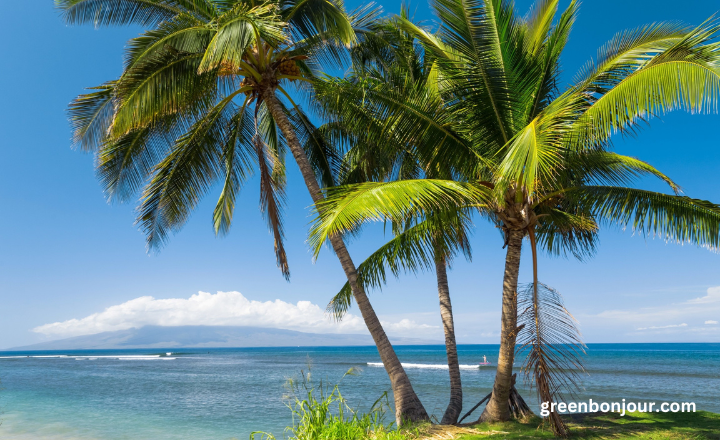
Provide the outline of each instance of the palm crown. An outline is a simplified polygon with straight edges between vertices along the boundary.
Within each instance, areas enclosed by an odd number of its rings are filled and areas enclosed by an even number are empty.
[[[301,134],[313,129],[286,89],[288,84],[313,77],[319,63],[342,58],[344,44],[354,41],[354,23],[339,4],[324,0],[293,2],[267,2],[188,0],[119,1],[57,0],[67,22],[101,25],[136,23],[156,27],[129,42],[124,71],[120,78],[100,86],[92,93],[80,96],[70,107],[76,143],[85,149],[97,152],[99,174],[109,199],[127,200],[144,185],[138,219],[147,235],[149,246],[157,246],[167,238],[169,231],[181,227],[201,198],[216,181],[222,182],[222,190],[213,215],[216,233],[227,233],[232,220],[236,196],[245,180],[257,169],[260,175],[262,207],[274,236],[278,265],[287,277],[289,270],[283,245],[282,214],[285,181],[284,176],[285,139],[276,129],[272,116],[265,106],[263,92],[278,90],[295,109],[294,121]]]

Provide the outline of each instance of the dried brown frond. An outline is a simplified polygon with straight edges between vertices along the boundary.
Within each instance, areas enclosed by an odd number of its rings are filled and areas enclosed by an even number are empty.
[[[540,402],[555,402],[563,399],[563,393],[573,394],[579,387],[580,372],[584,372],[581,356],[585,354],[585,347],[577,322],[564,306],[562,296],[555,290],[541,283],[531,283],[518,291],[518,325],[524,325],[524,329],[520,333],[517,340],[517,351],[526,355],[521,368],[529,385],[536,387]],[[551,411],[549,421],[555,434],[564,437],[568,435],[567,427],[558,414]]]

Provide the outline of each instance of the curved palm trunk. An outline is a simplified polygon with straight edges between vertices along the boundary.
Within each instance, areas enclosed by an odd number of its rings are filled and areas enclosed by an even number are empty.
[[[429,420],[428,414],[417,396],[380,322],[371,305],[363,288],[357,282],[357,270],[341,237],[335,236],[329,239],[351,286],[355,300],[376,345],[382,361],[389,376],[393,392],[396,411],[396,419],[398,426],[406,422],[415,422]],[[263,92],[263,98],[273,118],[285,137],[295,160],[299,167],[307,187],[314,202],[322,201],[324,197],[318,184],[314,172],[298,139],[273,90],[269,88]]]
[[[460,371],[454,330],[454,326],[447,275],[447,268],[446,261],[443,257],[440,261],[436,261],[436,270],[440,310],[445,336],[445,342],[450,378],[450,401],[441,421],[441,424],[448,425],[457,423],[458,418],[462,410],[462,391]]]
[[[508,230],[509,235],[503,284],[503,294],[500,349],[499,353],[497,370],[491,397],[478,421],[505,421],[510,419],[510,409],[508,400],[513,384],[512,372],[514,359],[515,343],[518,331],[517,326],[517,288],[521,254],[522,242],[525,232],[521,230]]]

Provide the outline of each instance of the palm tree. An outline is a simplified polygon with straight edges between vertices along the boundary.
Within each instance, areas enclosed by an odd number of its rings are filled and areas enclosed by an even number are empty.
[[[480,420],[507,420],[510,414],[508,403],[518,327],[518,275],[523,238],[530,237],[533,253],[538,240],[550,249],[580,252],[592,248],[599,221],[629,227],[679,242],[690,242],[713,248],[720,246],[720,207],[709,202],[633,188],[630,179],[643,173],[662,178],[677,192],[677,185],[646,163],[610,152],[612,133],[638,130],[638,123],[665,111],[681,108],[694,112],[708,111],[717,104],[720,79],[718,44],[713,41],[719,27],[710,22],[694,29],[675,24],[658,24],[619,34],[601,50],[598,62],[585,69],[574,84],[561,92],[557,85],[560,69],[560,57],[578,10],[574,1],[556,22],[557,1],[539,1],[527,19],[519,17],[508,2],[437,0],[432,2],[441,25],[435,34],[405,20],[404,27],[421,40],[437,71],[438,89],[446,105],[439,118],[426,118],[429,100],[398,101],[392,91],[377,84],[364,84],[361,91],[374,104],[373,114],[386,116],[385,126],[406,136],[435,139],[436,155],[427,157],[427,163],[443,163],[461,178],[450,180],[429,179],[357,184],[335,189],[327,200],[318,205],[318,219],[310,234],[315,247],[328,238],[356,228],[368,220],[389,220],[400,223],[435,212],[473,207],[497,221],[504,234],[507,250],[503,289],[500,354],[492,396]],[[535,307],[543,301],[536,273],[532,289]]]
[[[432,215],[420,222],[396,233],[392,239],[374,252],[358,266],[358,281],[367,289],[371,287],[382,288],[387,279],[387,269],[397,278],[403,273],[434,270],[436,275],[441,319],[443,327],[450,382],[450,399],[440,423],[444,425],[457,423],[462,407],[462,386],[447,271],[456,253],[461,251],[470,259],[471,251],[468,238],[469,216],[462,212],[453,212],[449,215]],[[332,300],[326,309],[340,321],[352,303],[352,292],[347,282]]]
[[[231,225],[236,195],[255,165],[261,177],[261,204],[275,238],[275,248],[279,267],[286,277],[290,273],[282,244],[282,202],[285,183],[284,153],[289,147],[315,204],[325,199],[316,175],[327,182],[332,161],[319,140],[307,151],[302,148],[302,139],[314,139],[315,131],[308,118],[292,100],[287,87],[293,83],[310,84],[322,63],[341,63],[345,46],[354,42],[356,34],[375,13],[365,8],[352,17],[345,13],[341,3],[332,0],[274,1],[259,2],[237,0],[55,0],[67,24],[93,23],[97,25],[139,24],[153,27],[129,43],[125,69],[120,78],[98,87],[95,92],[79,97],[70,108],[77,144],[97,153],[99,174],[109,198],[125,200],[143,187],[138,220],[147,237],[149,247],[157,247],[166,240],[169,232],[182,226],[199,200],[216,180],[222,182],[222,191],[212,218],[217,233],[226,233]],[[374,311],[362,286],[357,283],[357,271],[341,237],[329,240],[351,285],[355,300],[378,349],[392,385],[398,422],[427,420],[427,416]]]
[[[461,250],[469,259],[471,253],[467,235],[469,215],[459,210],[448,215],[431,215],[414,225],[393,225],[395,237],[371,255],[358,266],[358,281],[366,289],[370,287],[381,288],[386,280],[386,266],[397,277],[402,272],[415,272],[421,270],[434,270],[436,274],[441,318],[443,326],[450,381],[450,401],[441,420],[442,424],[456,424],[462,408],[462,387],[447,273],[448,266],[456,253]],[[379,138],[372,136],[385,122],[363,110],[363,102],[354,102],[353,112],[346,114],[334,112],[331,105],[325,105],[326,115],[332,121],[320,128],[324,137],[337,144],[349,146],[338,182],[342,184],[442,175],[443,169],[426,169],[415,153],[419,149],[412,142],[392,135]],[[377,82],[409,95],[437,96],[429,77],[430,67],[425,61],[422,48],[412,35],[400,27],[400,21],[393,19],[376,21],[363,36],[362,41],[352,49],[354,68],[342,83],[347,82],[352,88],[362,83]],[[327,310],[340,320],[352,303],[352,290],[347,282],[329,305]],[[349,96],[341,86],[329,101],[344,102]],[[400,17],[407,19],[409,15],[407,9],[403,6]],[[333,80],[328,80],[324,87],[337,87]],[[351,121],[344,121],[344,115],[350,117]],[[371,125],[377,130],[367,130]]]

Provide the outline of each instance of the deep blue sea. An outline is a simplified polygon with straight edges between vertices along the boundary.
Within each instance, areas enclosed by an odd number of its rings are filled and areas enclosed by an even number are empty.
[[[374,347],[298,348],[238,349],[212,349],[36,352],[0,352],[0,439],[12,439],[195,440],[248,439],[250,432],[258,430],[272,432],[282,439],[284,427],[292,421],[284,399],[287,378],[296,378],[311,365],[312,379],[336,383],[351,366],[361,369],[357,375],[344,377],[340,389],[351,406],[362,410],[391,388],[383,368],[368,364],[381,361]],[[698,410],[720,412],[720,344],[590,344],[585,362],[588,374],[584,377],[579,398],[597,401],[617,401],[623,398],[635,401],[695,402]],[[396,349],[415,387],[427,410],[440,418],[448,400],[448,377],[443,346],[401,346]],[[466,410],[471,407],[490,391],[494,375],[494,367],[474,368],[484,355],[494,364],[499,347],[490,345],[459,346]],[[526,389],[523,393],[529,403],[535,403],[534,395]]]

